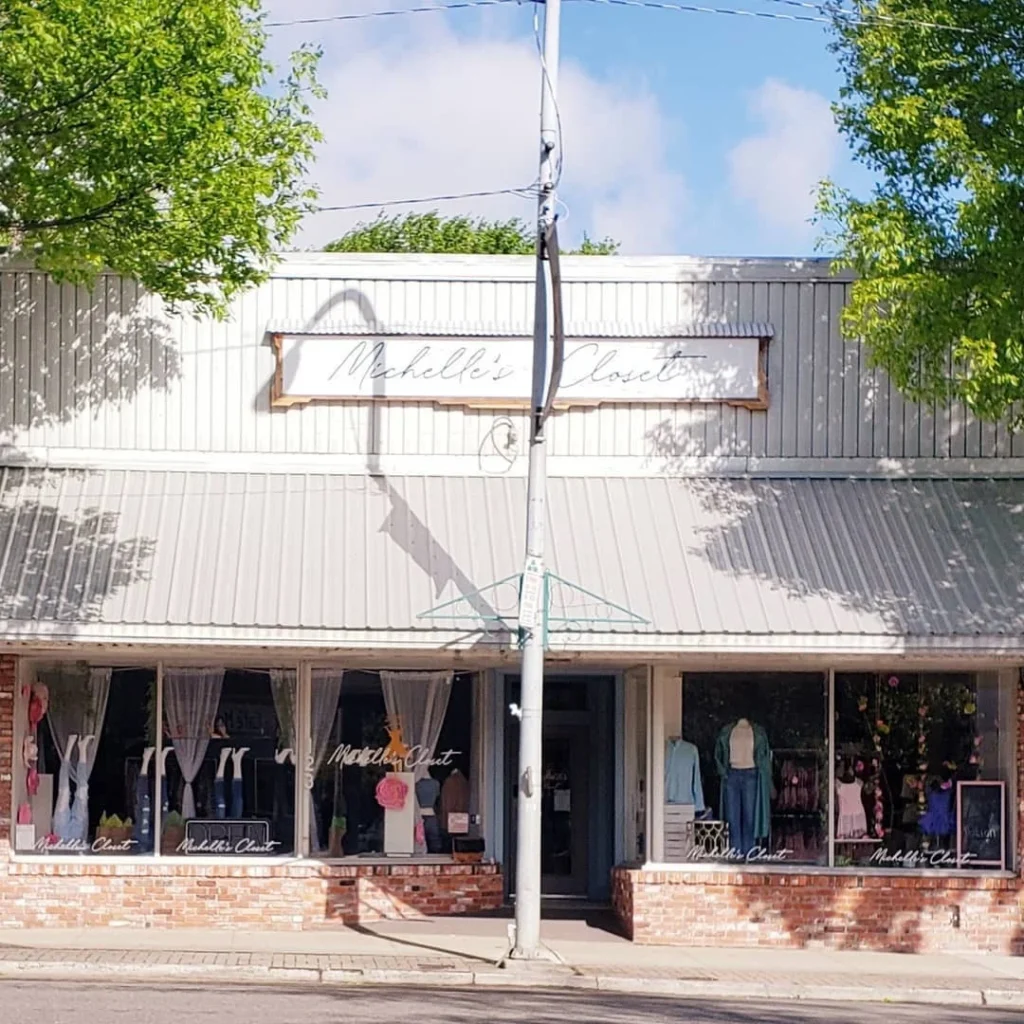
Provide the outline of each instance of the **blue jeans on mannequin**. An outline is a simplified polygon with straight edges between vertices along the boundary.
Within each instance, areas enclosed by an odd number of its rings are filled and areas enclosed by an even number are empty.
[[[746,857],[754,847],[755,842],[754,829],[755,805],[757,793],[758,772],[757,768],[741,769],[730,768],[725,780],[726,792],[726,818],[729,830],[729,848]]]

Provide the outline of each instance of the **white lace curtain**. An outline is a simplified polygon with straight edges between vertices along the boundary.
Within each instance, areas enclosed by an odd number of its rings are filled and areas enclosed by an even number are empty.
[[[282,749],[290,749],[295,755],[296,747],[296,728],[297,674],[294,669],[275,669],[270,671],[271,689],[279,726],[279,744]]]
[[[49,690],[47,717],[51,734],[61,762],[52,826],[53,832],[61,839],[84,841],[88,838],[89,800],[89,781],[94,765],[106,714],[112,669],[93,667],[85,671],[59,671],[47,674],[45,680]],[[76,786],[73,804],[71,794],[71,782]],[[71,745],[72,736],[76,738],[76,743]]]
[[[387,715],[391,728],[400,727],[403,743],[409,747],[417,746],[420,759],[432,758],[441,733],[451,693],[453,674],[449,672],[381,672],[381,681]],[[421,763],[413,770],[417,781],[427,776],[429,767]]]
[[[315,778],[325,759],[333,728],[344,674],[344,670],[332,669],[314,669],[312,673],[310,751],[312,758],[312,778]],[[312,790],[309,791],[309,832],[311,853],[322,852],[319,836],[320,832]]]
[[[182,804],[182,816],[186,819],[195,817],[196,813],[193,784],[206,754],[220,701],[224,672],[223,668],[167,668],[164,672],[164,711],[171,742],[185,783]]]

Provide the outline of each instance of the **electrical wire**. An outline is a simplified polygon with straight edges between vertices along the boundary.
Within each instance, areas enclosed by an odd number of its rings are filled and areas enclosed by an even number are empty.
[[[676,12],[717,14],[785,21],[833,25],[837,19],[856,25],[869,25],[876,22],[964,34],[979,34],[980,30],[968,27],[883,15],[860,15],[844,8],[800,0],[771,0],[767,1],[808,10],[822,12],[817,15],[786,14],[769,11],[761,11],[739,8],[714,7],[670,2],[666,0],[565,0],[571,2],[635,8],[652,9]]]
[[[350,204],[323,206],[317,207],[315,212],[332,212],[382,208],[388,206],[411,205],[450,201],[472,198],[490,197],[504,195],[513,195],[524,199],[535,198],[539,192],[536,183],[525,187],[487,190],[411,198],[389,200],[381,202],[369,202]]]
[[[453,2],[438,3],[433,5],[399,9],[394,9],[279,21],[265,23],[266,28],[276,28],[303,25],[357,21],[411,14],[442,12],[452,10],[497,6],[512,4],[521,4],[524,0],[453,0]],[[537,0],[527,0],[527,2],[537,2]]]

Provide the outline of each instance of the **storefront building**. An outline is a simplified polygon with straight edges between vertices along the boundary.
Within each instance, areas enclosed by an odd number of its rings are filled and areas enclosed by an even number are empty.
[[[519,641],[525,628],[544,629],[548,648],[544,728],[542,887],[551,899],[610,903],[636,942],[1024,952],[1023,856],[1024,440],[1003,427],[905,401],[838,327],[849,284],[816,261],[581,258],[565,260],[568,350],[560,407],[549,430],[549,571],[533,618],[521,606],[533,263],[528,258],[298,255],[285,258],[269,283],[238,300],[224,323],[174,316],[130,283],[108,276],[92,294],[15,267],[0,273],[0,926],[269,927],[284,929],[493,910],[514,898]]]

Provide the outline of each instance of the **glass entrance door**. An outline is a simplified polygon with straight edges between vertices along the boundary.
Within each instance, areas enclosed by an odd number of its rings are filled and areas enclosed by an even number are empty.
[[[586,729],[553,726],[545,728],[543,742],[542,824],[541,851],[542,893],[546,895],[586,895],[588,876],[588,831],[587,818],[589,789],[587,773]]]
[[[544,896],[574,897],[597,901],[608,899],[614,825],[614,754],[612,726],[612,677],[555,676],[546,678],[542,741],[541,803],[541,889]],[[515,869],[517,840],[519,720],[510,714],[505,720],[505,851],[503,866],[510,896],[516,891]],[[519,703],[519,679],[506,676],[506,705]]]

